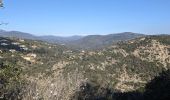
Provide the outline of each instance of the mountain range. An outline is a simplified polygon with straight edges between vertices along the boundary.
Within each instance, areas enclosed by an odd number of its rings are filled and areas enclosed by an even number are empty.
[[[170,69],[170,36],[162,35],[157,36],[150,36],[140,37],[126,41],[121,41],[113,44],[102,49],[96,50],[86,50],[88,51],[73,50],[66,47],[68,46],[62,45],[54,44],[38,40],[23,39],[19,38],[14,38],[0,37],[0,99],[7,100],[76,100],[169,100],[170,78],[170,71],[167,70]],[[160,77],[156,77],[160,74],[158,73],[162,73]]]
[[[120,41],[125,41],[139,37],[146,36],[143,34],[129,32],[119,33],[104,35],[96,35],[80,36],[76,35],[76,36],[63,37],[59,36],[51,36],[53,35],[45,36],[36,36],[29,33],[22,32],[16,31],[7,31],[1,30],[0,32],[0,36],[7,37],[13,37],[27,39],[36,40],[40,40],[45,41],[51,43],[55,43],[65,45],[70,48],[77,49],[87,49],[87,50],[103,48],[108,46],[114,43],[116,43]]]
[[[36,36],[26,33],[14,31],[9,31],[11,32],[1,30],[0,43],[0,99],[7,100],[169,100],[170,78],[170,35],[146,35],[127,32],[118,34],[100,35],[91,35],[82,37],[80,36],[66,37],[40,36]],[[78,50],[84,48],[88,50]],[[50,41],[53,39],[57,41]],[[99,46],[101,48],[95,48]]]

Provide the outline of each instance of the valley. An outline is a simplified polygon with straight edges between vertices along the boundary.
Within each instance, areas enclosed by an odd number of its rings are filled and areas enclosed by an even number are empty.
[[[141,0],[137,1],[125,0],[46,0],[0,0],[0,100],[170,100],[170,32],[169,27],[170,19],[170,1],[166,0]]]
[[[1,97],[8,99],[15,98],[23,98],[23,100],[35,99],[36,100],[42,99],[47,100],[68,100],[82,94],[76,93],[82,90],[82,86],[87,85],[89,84],[93,86],[99,86],[102,90],[95,89],[96,93],[104,93],[104,89],[108,88],[113,91],[118,91],[114,93],[127,93],[133,91],[144,91],[146,84],[159,75],[163,71],[167,71],[170,67],[170,35],[165,36],[163,35],[158,36],[154,35],[152,36],[147,36],[139,37],[126,41],[120,41],[102,49],[92,50],[87,50],[69,49],[66,45],[62,45],[54,44],[38,40],[23,39],[14,37],[7,38],[1,37],[0,40],[0,60],[1,68],[0,72],[1,80],[1,89],[0,93]],[[110,99],[112,96],[109,96]]]

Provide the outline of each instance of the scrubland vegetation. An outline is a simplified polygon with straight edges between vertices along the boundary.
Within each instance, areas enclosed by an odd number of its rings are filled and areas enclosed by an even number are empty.
[[[1,99],[14,100],[20,99],[25,100],[167,100],[170,98],[169,94],[170,84],[170,70],[169,72],[170,64],[170,36],[147,36],[123,42],[121,42],[112,45],[106,48],[98,50],[80,50],[68,49],[67,47],[63,46],[40,41],[12,38],[0,38],[0,95]]]

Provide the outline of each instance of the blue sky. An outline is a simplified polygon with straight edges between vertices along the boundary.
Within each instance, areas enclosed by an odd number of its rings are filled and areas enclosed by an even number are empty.
[[[135,32],[148,34],[159,34],[170,33],[170,0],[4,0],[4,4],[5,8],[0,10],[0,21],[9,22],[9,24],[7,25],[0,26],[0,29],[21,31],[31,33],[37,35],[53,35],[64,36],[77,35],[100,34],[106,34],[124,32]]]

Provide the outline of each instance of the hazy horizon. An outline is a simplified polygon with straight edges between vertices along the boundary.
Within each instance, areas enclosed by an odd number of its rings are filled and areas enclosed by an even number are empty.
[[[157,34],[148,34],[148,33],[137,33],[137,32],[117,32],[117,33],[105,33],[105,34],[71,34],[71,35],[59,35],[59,34],[57,35],[57,34],[45,34],[45,35],[41,35],[41,34],[34,34],[34,33],[29,33],[29,32],[19,31],[19,30],[4,30],[4,29],[0,29],[0,31],[6,31],[6,32],[16,31],[16,32],[22,32],[22,33],[26,33],[31,35],[34,35],[34,36],[57,36],[57,37],[73,37],[73,36],[80,36],[80,37],[84,37],[84,36],[90,36],[90,35],[110,35],[110,34],[135,33],[135,34],[143,34],[143,35],[157,35]],[[158,34],[159,35],[159,34]],[[169,34],[168,35],[169,35]]]

